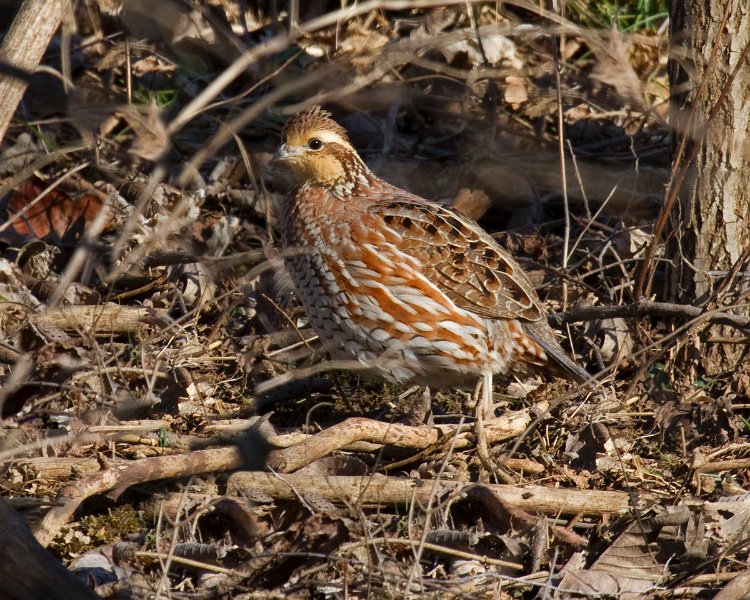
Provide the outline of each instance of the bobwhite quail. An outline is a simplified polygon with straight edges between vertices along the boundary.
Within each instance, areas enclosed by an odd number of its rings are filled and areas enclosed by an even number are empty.
[[[526,275],[516,261],[477,224],[456,211],[431,202],[387,183],[371,173],[351,144],[344,129],[318,106],[313,106],[291,117],[282,130],[282,143],[274,158],[290,172],[295,185],[283,204],[282,235],[285,263],[313,328],[332,357],[354,359],[390,380],[419,382],[431,386],[468,385],[482,378],[482,408],[490,409],[493,374],[522,376],[538,370],[583,383],[590,375],[567,357],[546,320],[546,312]]]

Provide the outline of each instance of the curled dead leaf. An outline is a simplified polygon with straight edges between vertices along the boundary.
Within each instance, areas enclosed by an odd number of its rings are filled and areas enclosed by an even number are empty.
[[[100,213],[104,205],[102,199],[94,193],[84,192],[74,197],[58,188],[46,191],[49,185],[37,176],[32,176],[21,184],[0,202],[0,210],[5,212],[5,221],[0,227],[0,240],[16,244],[36,240],[42,240],[52,243],[73,244],[82,236],[86,229]],[[103,231],[109,230],[109,223],[104,226]]]

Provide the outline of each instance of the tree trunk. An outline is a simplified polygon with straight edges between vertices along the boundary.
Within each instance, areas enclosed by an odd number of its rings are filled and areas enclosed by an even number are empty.
[[[31,73],[37,68],[53,35],[58,28],[62,19],[64,7],[63,0],[25,0],[15,18],[10,29],[4,38],[0,50],[0,61]],[[27,86],[27,81],[7,76],[0,77],[0,140],[1,142]]]
[[[96,600],[100,597],[68,570],[49,552],[40,546],[32,535],[22,517],[11,508],[4,500],[0,499],[0,571],[0,598],[7,600]]]
[[[681,302],[711,307],[735,305],[747,315],[748,298],[741,295],[749,286],[747,253],[750,246],[750,59],[748,52],[750,41],[750,17],[745,0],[685,0],[671,2],[670,20],[672,103],[671,121],[675,132],[673,185],[678,186],[678,198],[671,215],[671,235],[669,255],[673,262],[670,281],[672,296]],[[697,354],[707,375],[714,375],[734,369],[746,350],[746,344],[707,343],[704,335]],[[727,328],[710,330],[711,337],[739,337],[736,331]],[[733,266],[740,272],[732,276]]]

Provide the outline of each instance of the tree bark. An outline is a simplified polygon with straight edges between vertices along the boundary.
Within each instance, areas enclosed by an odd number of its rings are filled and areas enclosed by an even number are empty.
[[[22,517],[0,499],[0,562],[0,597],[7,600],[94,600],[100,597],[68,570],[50,553],[40,546],[32,535]]]
[[[748,289],[750,280],[747,275],[747,251],[750,244],[750,106],[750,13],[744,0],[687,0],[671,3],[670,19],[672,103],[671,120],[675,133],[675,141],[672,185],[677,186],[678,197],[671,215],[671,236],[668,252],[673,261],[671,276],[671,296],[679,302],[713,307],[739,305],[734,310],[748,315],[748,299],[740,296]],[[711,344],[697,348],[704,372],[714,375],[733,369],[746,350],[744,345]],[[733,329],[712,327],[711,334],[727,338],[737,334]],[[733,266],[740,272],[736,277],[731,274]]]
[[[53,35],[60,25],[63,14],[63,0],[25,0],[22,5],[0,47],[0,61],[27,72],[32,73],[38,66]],[[19,103],[27,87],[27,81],[6,75],[0,77],[0,140],[1,142]]]

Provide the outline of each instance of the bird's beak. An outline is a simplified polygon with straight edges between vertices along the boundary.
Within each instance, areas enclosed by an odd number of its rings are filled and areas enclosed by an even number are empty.
[[[296,148],[290,148],[287,143],[283,143],[278,149],[274,155],[274,161],[284,161],[299,155],[299,150]]]

